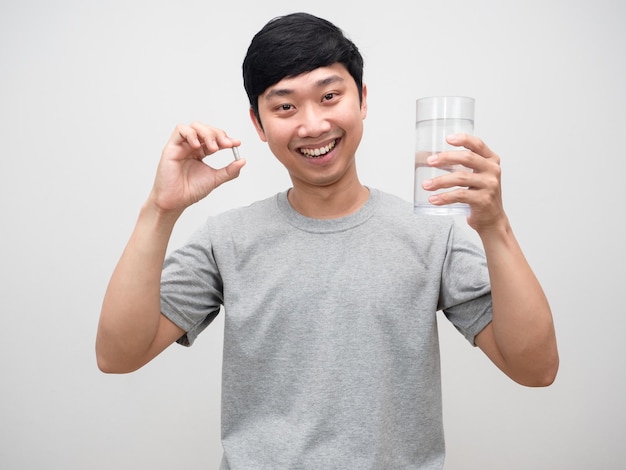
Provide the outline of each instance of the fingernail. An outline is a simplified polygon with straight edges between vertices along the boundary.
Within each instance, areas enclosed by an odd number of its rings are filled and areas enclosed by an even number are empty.
[[[438,154],[433,154],[427,158],[427,162],[432,164],[433,163],[437,162],[438,158]]]
[[[432,180],[428,179],[430,180],[425,180],[422,184],[423,188],[426,189],[427,189],[432,186]]]

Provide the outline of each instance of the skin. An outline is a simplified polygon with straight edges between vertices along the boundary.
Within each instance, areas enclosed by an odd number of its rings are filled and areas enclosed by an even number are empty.
[[[363,133],[363,122],[367,113],[367,87],[363,91],[363,97],[360,102],[356,84],[343,65],[336,64],[330,67],[321,68],[294,78],[287,78],[267,90],[259,98],[260,123],[252,112],[251,117],[260,138],[267,143],[276,157],[289,172],[293,185],[288,196],[290,202],[296,210],[309,217],[324,219],[344,216],[357,210],[368,199],[369,191],[360,184],[356,170],[355,155]],[[334,148],[320,158],[308,158],[302,155],[301,149],[319,149],[335,142]]]
[[[135,229],[113,274],[104,299],[96,342],[98,365],[105,372],[129,372],[143,366],[185,333],[160,313],[160,274],[172,228],[186,207],[202,199],[220,185],[237,177],[245,163],[243,158],[219,169],[212,168],[203,160],[217,151],[240,145],[239,141],[229,138],[224,131],[199,123],[177,126],[163,151],[151,193],[141,209]],[[447,174],[424,183],[425,189],[433,190],[458,186],[467,187],[432,197],[430,202],[439,205],[465,201],[472,209],[467,223],[479,234],[485,249],[492,284],[493,320],[476,338],[476,343],[501,370],[514,380],[527,386],[546,386],[554,380],[558,367],[558,352],[550,307],[539,283],[528,264],[514,235],[502,205],[499,157],[476,136],[460,135],[449,137],[449,143],[468,149],[438,154],[428,162],[438,168],[460,163],[474,171]],[[368,198],[369,192],[358,180],[355,157],[363,132],[363,122],[367,114],[367,89],[364,85],[361,101],[356,84],[343,65],[335,64],[294,77],[284,79],[267,90],[259,98],[259,121],[251,111],[250,116],[259,136],[288,171],[294,185],[287,196],[294,208],[305,216],[323,219],[345,216],[358,210]],[[317,150],[321,155],[316,158],[309,156]]]
[[[244,159],[234,161],[224,168],[214,169],[203,162],[203,158],[220,150],[238,146],[241,142],[229,138],[224,131],[198,123],[176,127],[163,151],[151,193],[141,209],[136,225],[124,251],[113,273],[103,301],[96,340],[96,355],[99,367],[103,372],[124,373],[133,371],[144,365],[185,333],[160,312],[160,276],[167,247],[173,227],[185,208],[205,197],[218,186],[237,177],[245,163]]]
[[[512,379],[521,384],[529,386],[547,386],[553,382],[558,371],[559,359],[554,327],[550,306],[538,281],[527,261],[515,237],[502,205],[500,157],[477,137],[466,135],[454,135],[447,138],[450,144],[468,149],[441,153],[429,159],[429,164],[436,167],[448,167],[452,164],[462,164],[474,172],[455,172],[424,182],[424,188],[430,190],[460,186],[468,187],[433,196],[429,199],[432,204],[441,205],[458,202],[464,202],[470,204],[471,212],[467,219],[468,223],[479,235],[485,249],[491,284],[493,305],[493,321],[477,335],[475,342],[495,364]]]

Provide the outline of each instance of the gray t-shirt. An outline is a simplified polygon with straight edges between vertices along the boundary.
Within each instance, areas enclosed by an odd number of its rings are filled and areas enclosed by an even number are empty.
[[[188,333],[178,341],[189,346],[224,306],[225,319],[222,396],[222,470],[303,469],[441,469],[444,457],[439,350],[436,313],[440,309],[470,342],[491,320],[491,295],[484,253],[448,217],[414,216],[411,203],[371,188],[369,200],[357,213],[338,219],[322,220],[306,218],[291,208],[286,193],[210,218],[186,245],[170,254],[164,265],[161,292],[163,313]]]

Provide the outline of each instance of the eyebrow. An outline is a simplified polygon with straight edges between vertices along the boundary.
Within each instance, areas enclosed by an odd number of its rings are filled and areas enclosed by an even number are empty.
[[[295,90],[288,88],[277,88],[269,91],[264,99],[269,100],[275,97],[287,96],[293,94]],[[343,82],[344,78],[338,75],[331,75],[331,76],[318,80],[315,84],[316,88],[321,88],[329,85],[334,83]]]

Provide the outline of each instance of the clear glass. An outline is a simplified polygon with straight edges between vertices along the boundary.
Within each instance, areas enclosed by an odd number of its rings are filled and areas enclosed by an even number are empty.
[[[428,165],[427,158],[432,155],[443,151],[456,150],[461,148],[447,144],[446,137],[451,134],[460,133],[474,134],[474,99],[469,97],[449,96],[431,97],[418,99],[416,103],[416,126],[414,200],[414,210],[415,214],[438,215],[469,215],[469,205],[462,203],[457,203],[440,206],[436,206],[429,203],[428,198],[434,194],[451,191],[457,188],[447,188],[436,191],[427,191],[422,188],[422,183],[427,180],[454,171],[472,171],[460,165],[456,165],[446,168],[435,168]]]

